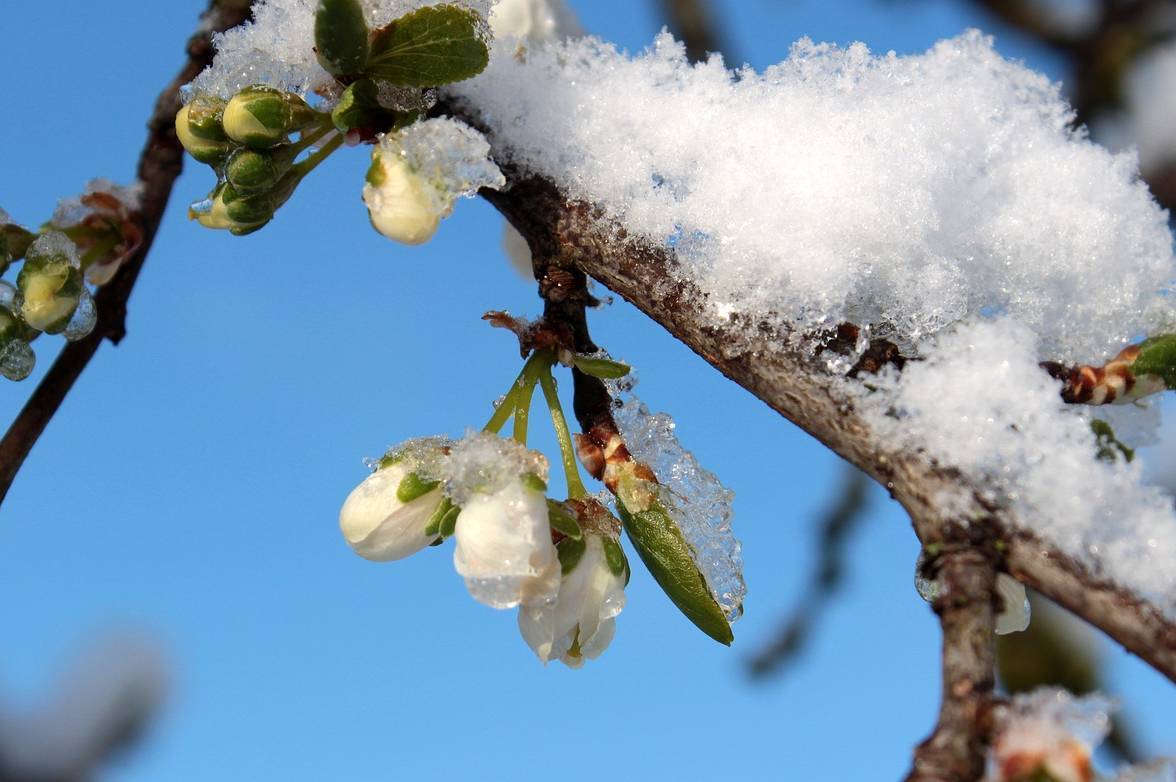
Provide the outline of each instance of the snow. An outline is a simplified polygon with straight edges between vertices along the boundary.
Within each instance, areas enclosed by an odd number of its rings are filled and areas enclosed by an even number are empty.
[[[861,407],[880,440],[899,450],[918,451],[931,461],[956,468],[985,489],[986,499],[1013,512],[1011,518],[1086,564],[1096,575],[1108,577],[1154,602],[1176,619],[1176,571],[1169,566],[1176,558],[1176,520],[1170,496],[1145,481],[1141,461],[1108,463],[1097,459],[1088,408],[1064,405],[1059,396],[1059,384],[1039,368],[1035,335],[1024,325],[1008,319],[966,324],[927,349],[925,361],[908,364],[900,376],[895,373],[874,381],[881,388],[871,395],[857,388]]]
[[[996,54],[990,40],[974,30],[917,56],[873,55],[860,43],[845,49],[801,40],[787,60],[762,72],[728,71],[718,59],[692,67],[681,45],[663,33],[651,49],[632,57],[592,37],[534,48],[522,59],[498,50],[483,75],[452,87],[487,124],[496,152],[526,170],[549,177],[573,197],[597,203],[628,232],[676,249],[682,276],[703,290],[714,318],[744,311],[805,330],[852,321],[911,348],[970,314],[1011,314],[1039,334],[1043,351],[1053,359],[1090,361],[1108,357],[1135,338],[1173,321],[1171,304],[1163,297],[1173,278],[1172,241],[1163,214],[1140,182],[1132,155],[1114,155],[1070,130],[1071,111],[1048,79]]]
[[[482,134],[459,121],[447,118],[438,118],[415,123],[394,134],[385,135],[379,143],[380,153],[400,157],[415,174],[425,179],[430,186],[423,190],[431,201],[430,211],[443,216],[450,214],[457,199],[463,197],[473,197],[481,187],[499,189],[505,186],[506,180],[496,164],[489,159],[490,147]]]
[[[455,444],[445,463],[445,491],[455,504],[465,507],[473,496],[497,494],[518,483],[519,479],[530,474],[546,482],[548,475],[548,462],[542,454],[528,449],[516,441],[485,432],[471,432]]]

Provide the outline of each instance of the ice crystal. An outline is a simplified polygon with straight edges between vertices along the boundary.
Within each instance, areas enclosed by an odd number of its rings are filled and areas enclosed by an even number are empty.
[[[474,494],[495,494],[530,473],[546,482],[548,475],[548,462],[542,454],[528,449],[516,441],[486,432],[470,432],[461,440],[454,444],[445,465],[446,493],[457,505],[464,506]]]
[[[430,186],[424,190],[433,201],[431,212],[448,216],[457,198],[474,196],[480,188],[501,189],[505,184],[505,178],[495,163],[489,159],[490,147],[482,134],[459,121],[447,118],[438,118],[416,123],[396,133],[385,135],[380,142],[380,153],[399,157],[405,160],[412,171],[427,181]]]
[[[661,499],[693,550],[696,564],[706,579],[710,591],[730,621],[736,621],[742,613],[746,587],[744,579],[741,546],[732,529],[734,493],[723,485],[715,474],[701,466],[696,457],[682,445],[676,433],[676,423],[665,413],[654,414],[632,393],[636,380],[629,376],[621,381],[608,381],[615,402],[614,417],[626,445],[636,459],[650,465],[662,486]]]

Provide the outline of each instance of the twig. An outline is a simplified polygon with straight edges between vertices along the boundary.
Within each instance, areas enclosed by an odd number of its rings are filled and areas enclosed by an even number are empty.
[[[179,88],[191,80],[212,61],[212,35],[242,23],[249,17],[250,3],[243,0],[212,0],[198,31],[187,43],[187,63],[159,95],[148,123],[148,137],[138,162],[137,177],[144,187],[139,219],[144,241],[139,248],[96,295],[98,318],[95,328],[86,338],[65,345],[0,442],[0,503],[4,499],[24,461],[69,392],[105,339],[116,345],[126,336],[127,303],[151,247],[168,202],[172,188],[182,169],[183,150],[175,136],[173,125],[180,103]]]
[[[932,604],[940,619],[943,635],[942,675],[943,682],[941,707],[935,731],[916,748],[912,770],[906,782],[977,782],[985,771],[985,755],[991,730],[989,715],[994,687],[995,646],[994,638],[995,616],[993,601],[996,573],[993,562],[979,549],[966,545],[958,549],[949,546],[938,558],[938,592]]]
[[[796,656],[803,648],[812,631],[812,625],[824,612],[824,608],[839,587],[843,579],[843,561],[847,539],[863,518],[867,503],[868,478],[856,467],[845,465],[833,493],[837,500],[821,521],[817,549],[818,563],[813,577],[792,615],[783,625],[773,640],[749,661],[749,673],[755,677],[766,677],[776,672]]]

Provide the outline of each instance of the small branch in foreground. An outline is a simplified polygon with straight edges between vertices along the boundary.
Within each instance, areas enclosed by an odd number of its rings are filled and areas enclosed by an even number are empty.
[[[95,297],[98,315],[97,325],[88,336],[65,346],[0,441],[0,498],[2,502],[29,453],[104,339],[117,345],[126,334],[127,303],[157,233],[175,181],[182,170],[183,150],[174,134],[174,117],[181,107],[179,89],[211,63],[213,55],[212,35],[243,23],[250,15],[250,3],[243,0],[212,0],[198,31],[187,43],[187,63],[159,95],[148,123],[148,137],[138,162],[137,177],[144,187],[138,223],[144,237],[141,246],[121,267],[109,283],[102,286]]]
[[[974,782],[983,776],[990,732],[990,710],[994,685],[995,647],[995,612],[993,602],[996,574],[994,565],[984,552],[970,546],[956,548],[948,546],[936,560],[938,592],[932,604],[943,629],[943,653],[942,657],[943,695],[937,726],[932,734],[916,748],[912,770],[906,782]]]

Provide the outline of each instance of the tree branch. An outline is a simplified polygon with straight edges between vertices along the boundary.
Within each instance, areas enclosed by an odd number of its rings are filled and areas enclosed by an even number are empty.
[[[984,552],[968,544],[958,548],[945,541],[946,548],[936,561],[938,591],[932,605],[940,619],[943,635],[942,673],[943,677],[942,700],[937,726],[932,734],[915,749],[913,768],[906,782],[975,782],[983,776],[988,739],[991,732],[989,715],[994,684],[995,648],[995,615],[993,603],[996,574],[994,564]]]
[[[179,89],[212,62],[212,34],[234,27],[247,19],[250,12],[250,0],[212,0],[198,29],[187,44],[187,63],[159,95],[148,123],[148,137],[138,162],[137,177],[144,185],[141,209],[137,217],[144,237],[141,246],[121,267],[110,282],[100,288],[95,297],[98,317],[96,326],[86,338],[65,345],[0,442],[0,498],[2,502],[29,453],[104,339],[117,345],[126,334],[127,303],[160,225],[175,181],[182,170],[183,150],[174,133],[174,118],[180,107]]]
[[[679,273],[671,252],[632,236],[588,205],[569,201],[552,182],[504,167],[512,187],[483,193],[528,240],[532,248],[560,268],[585,272],[631,303],[732,380],[878,481],[926,529],[944,528],[956,518],[969,518],[993,546],[1006,547],[1011,574],[1098,627],[1176,683],[1176,625],[1142,597],[1104,583],[1072,559],[1023,531],[1027,526],[984,498],[979,487],[969,486],[954,471],[932,464],[921,454],[890,449],[881,443],[829,375],[785,333],[770,323],[735,317],[724,322],[706,317],[704,310],[705,294]],[[448,103],[440,109],[476,125],[476,117]],[[942,515],[949,504],[952,517]]]

